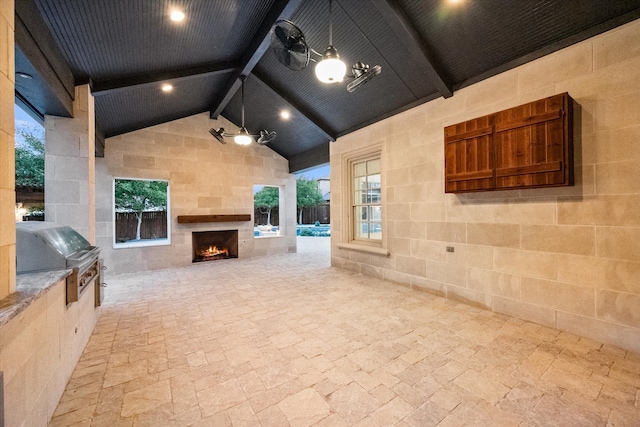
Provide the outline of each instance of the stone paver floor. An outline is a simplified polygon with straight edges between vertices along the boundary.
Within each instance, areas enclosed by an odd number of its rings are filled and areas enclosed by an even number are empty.
[[[328,239],[301,241],[299,253],[240,260],[225,260],[168,270],[111,277],[102,316],[54,414],[52,426],[330,426],[551,426],[640,426],[640,355],[496,313],[489,312],[329,266]]]

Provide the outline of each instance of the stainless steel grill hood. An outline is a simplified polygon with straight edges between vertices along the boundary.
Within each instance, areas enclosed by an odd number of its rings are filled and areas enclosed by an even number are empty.
[[[91,260],[93,252],[97,252],[98,248],[91,246],[89,242],[75,230],[68,226],[63,226],[50,222],[29,221],[16,223],[16,254],[17,264],[16,269],[18,273],[34,271],[40,271],[78,267],[86,261]]]
[[[16,273],[22,273],[64,269],[71,269],[72,273],[66,278],[67,296],[67,303],[77,301],[82,292],[89,287],[90,283],[96,283],[96,306],[101,304],[102,292],[100,286],[100,277],[101,263],[98,258],[100,249],[91,245],[87,240],[71,227],[60,225],[50,222],[37,222],[20,222],[16,224]]]

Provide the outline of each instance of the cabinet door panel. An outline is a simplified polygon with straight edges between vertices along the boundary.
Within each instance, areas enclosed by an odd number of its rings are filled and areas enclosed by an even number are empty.
[[[568,160],[565,150],[565,134],[567,123],[567,114],[568,95],[562,94],[496,113],[496,143],[499,148],[502,140],[504,144],[502,155],[497,157],[496,166],[496,188],[516,188],[565,185],[565,170]]]
[[[494,188],[494,167],[493,120],[491,116],[486,116],[445,128],[445,192],[454,192],[475,191]]]
[[[452,193],[471,191],[479,191],[573,185],[572,100],[567,93],[564,93],[475,119],[445,127],[445,192]]]

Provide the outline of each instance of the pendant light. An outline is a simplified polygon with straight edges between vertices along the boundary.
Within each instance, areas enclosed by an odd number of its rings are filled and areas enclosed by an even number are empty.
[[[245,124],[244,96],[244,85],[246,78],[244,75],[240,77],[241,81],[241,127],[239,133],[234,136],[234,142],[240,145],[250,145],[253,139],[246,129]]]
[[[260,130],[258,135],[253,135],[249,133],[245,126],[244,92],[244,87],[246,75],[240,76],[241,84],[241,127],[238,133],[235,134],[226,132],[224,128],[215,129],[213,128],[209,129],[209,133],[222,144],[226,144],[225,138],[233,137],[234,142],[240,145],[250,145],[257,138],[257,144],[262,146],[266,145],[275,140],[277,133],[274,131]]]
[[[317,63],[315,70],[316,76],[321,82],[330,83],[342,82],[346,72],[346,66],[344,62],[339,59],[340,58],[338,52],[332,44],[332,0],[329,0],[329,45],[325,50],[321,61]]]

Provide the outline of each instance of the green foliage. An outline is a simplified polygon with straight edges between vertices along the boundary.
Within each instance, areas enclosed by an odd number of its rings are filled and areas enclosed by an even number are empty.
[[[311,229],[307,228],[302,228],[300,231],[299,235],[302,236],[314,236],[315,234]]]
[[[150,210],[167,210],[167,189],[168,183],[163,181],[127,180],[116,179],[115,184],[115,201],[116,209],[139,213]]]
[[[44,214],[45,206],[42,204],[37,204],[39,205],[34,205],[27,207],[27,212],[30,214]]]
[[[296,182],[298,217],[298,223],[302,225],[302,218],[303,208],[308,207],[321,205],[324,201],[321,193],[318,187],[318,182],[315,180],[299,177]]]
[[[297,179],[296,183],[297,195],[297,207],[302,208],[321,205],[324,201],[321,193],[318,187],[318,183],[316,180],[308,179],[302,177]]]
[[[265,186],[259,191],[254,195],[254,206],[260,209],[264,214],[265,212],[268,214],[267,219],[267,225],[271,225],[271,211],[273,207],[279,206],[279,188],[275,187],[271,187]]]
[[[279,188],[275,187],[271,187],[265,186],[258,192],[254,196],[254,206],[261,208],[266,208],[270,209],[279,205]]]
[[[15,165],[15,182],[17,186],[21,186],[44,187],[44,132],[42,128],[30,126],[20,126],[16,130]]]

